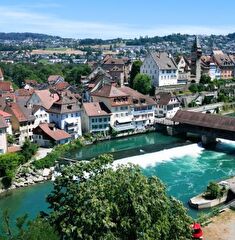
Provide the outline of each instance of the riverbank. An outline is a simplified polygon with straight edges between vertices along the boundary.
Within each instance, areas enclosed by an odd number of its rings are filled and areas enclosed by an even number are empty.
[[[235,211],[228,209],[225,210],[225,211],[219,214],[219,215],[212,218],[209,220],[211,221],[207,226],[203,227],[204,237],[205,240],[234,240],[235,234]]]
[[[147,134],[152,132],[156,132],[154,127],[152,127],[145,130],[140,130],[132,132],[128,132],[114,136],[86,136],[76,139],[71,142],[67,144],[62,145],[58,145],[53,148],[40,148],[36,154],[27,164],[20,166],[18,170],[14,180],[9,188],[5,189],[0,187],[0,194],[10,190],[13,190],[19,188],[25,187],[46,181],[51,180],[55,170],[55,166],[58,160],[64,157],[64,155],[87,146],[105,141],[113,140],[118,139],[123,139],[131,136],[143,134]]]

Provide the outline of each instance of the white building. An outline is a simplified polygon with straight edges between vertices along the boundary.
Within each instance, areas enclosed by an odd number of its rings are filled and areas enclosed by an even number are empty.
[[[81,111],[79,103],[75,96],[66,92],[67,93],[61,93],[59,96],[59,100],[53,103],[51,107],[48,111],[49,115],[49,122],[51,123],[55,123],[57,128],[64,130],[71,135],[73,139],[77,138],[82,135],[81,120]]]
[[[39,124],[44,123],[49,123],[49,113],[47,112],[45,108],[39,105],[34,105],[32,111],[33,114],[35,118],[35,121],[34,124],[36,128]]]
[[[177,85],[178,73],[177,65],[171,55],[165,52],[150,52],[146,58],[145,59],[141,67],[140,71],[141,73],[149,75],[151,77],[153,86],[157,87],[164,86],[173,85]]]
[[[108,108],[112,114],[110,124],[113,129],[118,132],[131,130],[144,129],[149,126],[153,124],[154,122],[155,101],[149,97],[142,94],[128,87],[120,87],[118,88],[113,85],[106,84],[100,89],[92,93],[92,97],[95,102],[103,102]]]
[[[110,129],[110,123],[111,113],[105,104],[101,102],[92,102],[90,103],[83,103],[82,123],[82,128],[84,132],[95,133],[101,133],[99,132],[105,133],[109,131]]]
[[[0,117],[0,154],[3,154],[7,152],[7,135],[6,128],[7,130],[7,125],[4,118],[1,115]]]
[[[176,113],[180,108],[180,102],[177,97],[171,94],[172,93],[163,92],[159,92],[156,96],[156,100],[157,104],[156,108],[155,115],[157,118],[167,118],[171,119]]]
[[[65,131],[60,129],[56,129],[53,125],[54,124],[43,123],[39,125],[33,130],[33,137],[34,143],[35,143],[42,147],[52,147],[55,145],[60,144],[64,144],[70,141],[71,139],[71,135],[66,132]]]
[[[222,78],[221,77],[221,71],[219,67],[213,62],[210,63],[209,75],[211,78],[211,80],[218,79]]]
[[[154,124],[155,114],[156,103],[151,97],[142,94],[137,91],[132,89],[124,86],[120,88],[121,91],[127,94],[131,97],[131,113],[133,116],[132,122],[135,127],[135,129],[145,129],[145,128]]]

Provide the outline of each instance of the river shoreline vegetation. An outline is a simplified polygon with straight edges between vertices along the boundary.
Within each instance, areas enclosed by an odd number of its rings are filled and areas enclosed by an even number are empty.
[[[5,212],[1,226],[4,232],[0,239],[33,239],[42,239],[40,234],[43,234],[44,239],[113,239],[162,239],[166,240],[170,239],[174,240],[179,239],[191,239],[191,230],[190,226],[192,219],[187,214],[186,210],[179,201],[167,195],[165,185],[156,177],[148,177],[144,176],[140,168],[131,164],[127,165],[119,165],[114,170],[112,166],[113,160],[112,155],[104,154],[88,162],[80,162],[64,168],[61,173],[61,176],[57,177],[54,183],[54,189],[47,198],[47,200],[52,210],[49,214],[42,214],[27,224],[27,216],[23,216],[16,221],[18,231],[14,234],[9,224],[9,215]]]
[[[0,155],[0,173],[1,183],[2,187],[6,189],[10,187],[19,167],[28,162],[36,153],[38,149],[37,145],[32,143],[28,140],[26,140],[23,145],[20,153],[8,153]]]

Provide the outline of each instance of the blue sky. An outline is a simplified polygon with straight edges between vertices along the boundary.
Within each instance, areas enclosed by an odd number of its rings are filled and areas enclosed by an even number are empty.
[[[144,36],[166,35],[173,33],[206,34],[225,34],[235,32],[235,19],[234,15],[235,7],[235,0],[215,0],[211,1],[207,0],[113,0],[12,0],[0,0],[0,31],[9,32],[36,32],[62,36],[63,37],[86,38],[101,38],[105,39],[118,37],[129,38]]]

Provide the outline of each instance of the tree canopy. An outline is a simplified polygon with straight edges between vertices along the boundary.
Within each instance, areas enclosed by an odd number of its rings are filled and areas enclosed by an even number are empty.
[[[142,74],[140,73],[136,75],[133,82],[133,88],[143,94],[148,94],[150,93],[152,88],[152,84],[150,76],[146,74]]]
[[[50,221],[56,228],[62,239],[128,239],[132,240],[139,239],[161,239],[165,240],[184,239],[191,239],[190,225],[191,219],[188,217],[185,209],[180,202],[167,196],[165,187],[157,177],[145,177],[142,173],[139,167],[131,165],[112,167],[112,157],[109,155],[102,155],[95,159],[89,162],[82,162],[66,168],[62,171],[62,175],[55,180],[53,192],[49,195],[48,200],[52,211],[49,217]]]
[[[129,80],[130,87],[133,87],[133,82],[137,74],[140,73],[140,68],[142,64],[143,63],[139,60],[135,61],[134,61],[132,65],[132,67],[130,73],[130,82]]]

